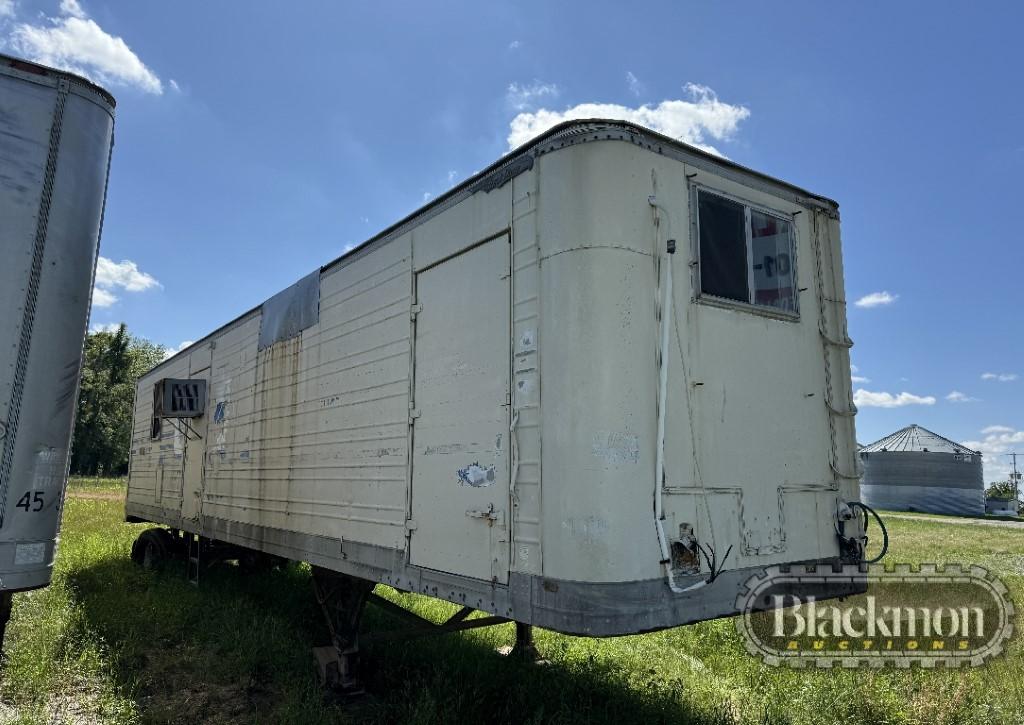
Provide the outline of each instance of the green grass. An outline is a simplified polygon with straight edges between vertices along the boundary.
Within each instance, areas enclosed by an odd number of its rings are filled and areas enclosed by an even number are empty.
[[[123,524],[119,481],[74,481],[66,509],[57,573],[50,588],[17,595],[0,685],[0,721],[22,722],[403,723],[797,723],[1024,723],[1024,657],[1019,646],[983,668],[961,671],[790,671],[767,667],[746,653],[730,619],[648,634],[599,641],[538,631],[536,644],[552,664],[538,667],[498,656],[494,648],[513,642],[512,625],[408,642],[373,645],[365,649],[365,678],[370,695],[356,706],[341,707],[326,700],[318,687],[310,648],[327,640],[305,565],[248,577],[229,564],[206,571],[200,590],[186,583],[183,565],[161,572],[142,571],[127,558],[131,543],[144,526]],[[1006,580],[1017,603],[1024,602],[1024,531],[890,518],[892,562],[979,562]],[[454,605],[384,589],[386,595],[437,621],[453,611]],[[401,627],[392,616],[370,607],[364,626],[370,630]]]
[[[1017,516],[1010,516],[990,514],[974,515],[964,514],[946,515],[912,511],[889,511],[883,510],[879,512],[885,515],[893,514],[902,517],[930,517],[939,516],[943,518],[950,518],[971,520],[996,521],[1023,522],[1024,518]]]

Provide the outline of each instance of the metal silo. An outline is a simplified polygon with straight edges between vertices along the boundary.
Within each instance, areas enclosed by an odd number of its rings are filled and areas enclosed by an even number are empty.
[[[77,399],[83,342],[87,326],[113,137],[113,98],[98,86],[76,76],[0,54],[0,252],[0,410],[0,639],[10,611],[11,593],[45,586],[50,582],[65,491],[70,440]]]
[[[914,424],[859,449],[865,473],[860,488],[863,501],[874,508],[891,510],[966,515],[984,515],[985,507],[981,454]]]

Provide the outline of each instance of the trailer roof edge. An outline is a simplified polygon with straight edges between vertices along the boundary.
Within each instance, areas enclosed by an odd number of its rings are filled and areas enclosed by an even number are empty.
[[[718,171],[724,170],[753,179],[772,187],[776,193],[788,192],[797,203],[821,207],[837,217],[839,204],[830,198],[812,193],[803,188],[636,124],[620,120],[595,118],[564,121],[507,153],[483,169],[346,252],[319,267],[321,274],[343,263],[347,263],[367,253],[373,248],[403,234],[478,191],[488,191],[501,186],[516,175],[532,167],[535,159],[545,154],[582,143],[597,141],[611,141],[630,142],[657,154],[673,156],[682,161]],[[191,345],[159,363],[142,375],[140,379],[258,311],[264,305],[264,300],[196,341]]]
[[[116,101],[113,95],[103,87],[83,76],[66,70],[44,65],[34,61],[5,54],[0,51],[0,72],[18,76],[29,80],[38,79],[39,77],[50,78],[54,77],[67,79],[72,83],[90,91],[101,97],[110,107],[111,112],[116,108]]]

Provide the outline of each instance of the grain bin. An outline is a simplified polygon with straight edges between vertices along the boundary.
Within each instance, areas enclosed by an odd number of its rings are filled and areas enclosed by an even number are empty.
[[[10,593],[44,586],[50,582],[66,484],[69,445],[77,399],[83,340],[86,333],[113,137],[113,98],[99,87],[79,77],[0,54],[0,247],[4,253],[0,274],[0,470],[0,587],[4,604],[0,619],[9,613]]]
[[[864,469],[861,492],[864,503],[879,509],[961,515],[982,515],[985,511],[985,504],[981,454],[917,425],[913,424],[859,449]]]

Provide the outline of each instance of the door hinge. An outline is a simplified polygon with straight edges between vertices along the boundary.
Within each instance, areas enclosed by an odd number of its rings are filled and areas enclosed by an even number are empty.
[[[411,320],[415,320],[416,316],[422,311],[423,307],[422,303],[416,303],[411,306],[410,313]]]
[[[419,418],[421,414],[419,409],[415,408],[411,408],[409,412],[409,423],[412,424],[414,423],[415,419]]]
[[[405,522],[405,529],[410,532],[416,530],[417,524],[414,519],[407,519]]]

